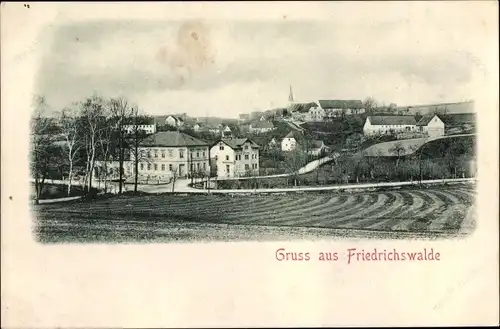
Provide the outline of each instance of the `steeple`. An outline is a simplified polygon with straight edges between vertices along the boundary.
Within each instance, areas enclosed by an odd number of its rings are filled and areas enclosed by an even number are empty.
[[[289,95],[288,99],[289,103],[293,103],[294,101],[293,93],[292,88],[292,87],[290,84]]]

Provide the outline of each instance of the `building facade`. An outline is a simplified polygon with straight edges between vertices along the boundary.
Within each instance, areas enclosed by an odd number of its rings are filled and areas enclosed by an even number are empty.
[[[290,132],[282,139],[281,144],[281,150],[284,151],[290,151],[294,150],[297,146],[297,140],[292,132]]]
[[[402,133],[407,133],[416,132],[417,130],[416,122],[415,117],[411,116],[368,116],[366,120],[364,125],[363,130],[365,136],[386,135]]]
[[[219,177],[223,177],[227,178],[248,176],[249,174],[256,175],[259,173],[259,145],[247,138],[232,138],[230,139],[221,139],[218,141],[211,147],[210,152],[211,161],[215,168],[216,175]]]
[[[169,131],[165,132],[159,132],[151,136],[142,142],[139,151],[139,176],[150,176],[163,178],[177,176],[175,177],[186,178],[193,176],[208,175],[210,171],[209,154],[209,144],[204,141],[200,140],[189,135],[178,131]],[[131,161],[134,162],[135,158],[132,151],[131,157]]]
[[[275,128],[273,123],[269,121],[256,121],[258,122],[251,123],[249,127],[249,132],[252,134],[256,134],[263,133],[271,131]]]
[[[156,133],[156,124],[139,124],[141,125],[137,125],[137,128],[138,130],[143,131],[147,134],[152,134]],[[131,134],[135,132],[136,127],[136,125],[125,125],[121,128],[123,128],[127,134]]]
[[[431,115],[426,115],[422,117],[416,125],[419,132],[420,132],[430,137],[439,137],[445,135],[445,126],[444,122],[440,119],[438,115],[434,114],[429,114]]]

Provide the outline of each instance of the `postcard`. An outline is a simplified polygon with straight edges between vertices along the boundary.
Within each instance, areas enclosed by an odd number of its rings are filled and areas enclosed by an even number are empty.
[[[310,2],[35,3],[1,3],[2,37],[2,326],[6,328],[89,327],[249,327],[499,325],[498,274],[498,4],[494,2]]]

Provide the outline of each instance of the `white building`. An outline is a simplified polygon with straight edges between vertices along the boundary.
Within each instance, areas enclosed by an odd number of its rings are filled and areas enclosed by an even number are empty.
[[[217,175],[219,177],[239,177],[246,176],[251,173],[255,175],[259,173],[259,145],[247,138],[232,138],[230,139],[221,139],[214,144],[210,150],[211,163],[215,166]]]
[[[141,125],[137,125],[137,129],[141,131],[143,131],[147,134],[152,134],[156,133],[156,124],[139,124]],[[135,133],[136,125],[124,125],[122,128],[129,134]]]
[[[165,124],[174,127],[180,127],[184,125],[184,121],[180,118],[176,116],[169,115],[165,120]]]
[[[222,130],[222,136],[223,138],[227,138],[232,137],[232,131],[229,126],[225,125],[223,129]]]
[[[293,132],[290,132],[282,139],[281,144],[281,150],[284,151],[291,151],[295,149],[297,145],[297,140],[294,135]]]
[[[438,115],[434,114],[430,114],[422,117],[416,125],[419,132],[423,133],[430,137],[437,137],[445,135],[445,126],[444,122],[440,119]]]
[[[416,119],[412,116],[368,116],[366,120],[364,125],[363,130],[365,136],[383,135],[403,133],[417,132]]]
[[[319,100],[317,103],[319,108],[324,109],[324,117],[329,118],[339,117],[344,114],[347,115],[356,114],[360,114],[365,112],[362,101],[360,100]]]
[[[258,122],[251,123],[249,127],[249,132],[252,134],[256,134],[268,132],[274,130],[275,128],[273,123],[269,121],[256,121]]]

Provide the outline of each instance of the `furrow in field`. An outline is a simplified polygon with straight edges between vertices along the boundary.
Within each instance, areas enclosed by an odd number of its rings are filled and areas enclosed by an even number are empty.
[[[301,220],[293,219],[287,219],[279,223],[280,225],[284,225],[303,226],[312,220],[317,220],[317,218],[329,213],[334,212],[340,209],[344,209],[353,205],[360,199],[354,195],[350,195],[346,196],[345,195],[338,199],[339,202],[334,203],[328,202],[324,205],[324,207],[319,210],[310,212],[308,215],[309,218],[301,218]]]
[[[387,204],[383,211],[375,213],[369,216],[366,216],[366,219],[363,220],[363,228],[380,229],[385,226],[386,223],[394,220],[394,216],[389,216],[387,215],[393,213],[397,210],[404,206],[404,199],[400,192],[390,192],[391,197],[392,196],[391,200]]]
[[[288,218],[293,215],[297,214],[301,216],[307,215],[307,212],[313,209],[320,208],[324,206],[326,200],[330,198],[320,197],[322,198],[316,198],[307,203],[300,206],[287,209],[276,209],[275,211],[262,214],[251,213],[242,220],[239,221],[239,223],[252,223],[260,221],[264,223],[272,223],[284,219]]]
[[[447,191],[437,190],[433,190],[432,192],[440,196],[441,199],[447,204],[458,204],[462,202],[455,196]]]
[[[401,221],[400,217],[408,213],[413,209],[419,209],[423,204],[423,200],[414,194],[410,192],[404,192],[407,196],[412,198],[411,204],[409,204],[399,213],[395,216],[386,216],[389,217],[385,219],[376,217],[365,216],[365,218],[360,218],[360,220],[353,222],[350,227],[357,228],[364,228],[379,229],[384,228],[396,221]],[[391,204],[388,202],[383,205],[388,206]],[[392,202],[395,202],[396,198],[394,196]]]
[[[304,224],[298,224],[301,226],[306,226],[310,227],[315,226],[320,226],[326,223],[333,223],[336,225],[338,221],[342,219],[344,215],[348,215],[361,209],[366,206],[366,205],[371,199],[369,195],[359,195],[354,198],[355,200],[351,206],[345,206],[334,211],[325,211],[322,215],[311,218],[291,218],[290,221],[298,220],[304,222]]]
[[[406,226],[409,231],[428,231],[429,226],[434,218],[445,211],[447,207],[444,201],[440,198],[438,194],[433,193],[433,191],[420,191],[419,193],[428,197],[432,200],[431,203],[424,208],[425,210],[416,213],[413,217],[413,222],[409,223],[406,223]]]
[[[343,226],[347,228],[360,227],[364,226],[364,222],[367,220],[366,216],[373,213],[378,211],[378,210],[386,205],[389,199],[386,194],[380,193],[377,197],[377,201],[366,208],[355,214],[352,214],[343,218],[346,220],[352,220]]]
[[[416,193],[409,192],[414,200],[413,204],[407,209],[401,212],[399,216],[395,218],[386,220],[377,227],[377,229],[391,230],[400,231],[407,231],[410,225],[415,221],[414,214],[418,212],[426,204],[423,198]]]
[[[355,216],[359,218],[358,215],[359,213],[369,207],[369,205],[376,203],[376,198],[374,194],[368,194],[363,196],[363,201],[357,204],[351,208],[332,214],[327,214],[321,218],[318,218],[319,221],[312,225],[318,225],[320,226],[326,223],[333,224],[337,227],[345,227],[344,225],[348,223],[349,221],[353,221],[352,217]]]
[[[437,231],[450,230],[454,229],[458,230],[466,214],[467,210],[467,206],[460,204],[456,204],[454,205],[449,205],[447,209],[441,214],[434,219],[432,221],[428,228],[429,230],[433,231]]]

